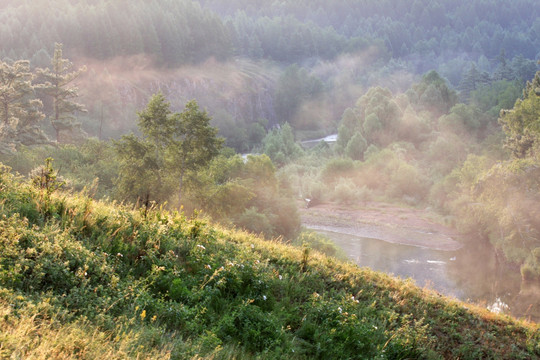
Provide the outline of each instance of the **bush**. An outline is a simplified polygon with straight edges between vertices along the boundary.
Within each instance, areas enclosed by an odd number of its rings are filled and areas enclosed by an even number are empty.
[[[250,232],[257,234],[266,234],[267,236],[271,236],[275,233],[274,228],[265,214],[259,212],[258,208],[252,207],[245,210],[234,222],[234,224]]]
[[[354,163],[352,159],[346,158],[336,158],[328,161],[325,165],[321,173],[321,177],[323,181],[328,182],[332,182],[336,181],[339,177],[349,177],[353,175],[354,169]]]
[[[294,245],[299,246],[306,246],[310,248],[321,252],[328,256],[335,256],[338,254],[339,248],[335,243],[326,236],[313,231],[303,231],[293,243]]]
[[[271,348],[278,346],[282,341],[280,328],[270,317],[257,306],[245,302],[242,306],[231,314],[223,318],[218,325],[216,332],[221,340],[227,342],[236,341],[250,351],[256,352]]]
[[[334,189],[333,196],[333,200],[341,204],[353,204],[358,201],[360,197],[355,185],[350,179],[346,179],[340,178]]]
[[[422,176],[417,168],[403,161],[400,161],[394,165],[390,179],[390,183],[387,190],[389,196],[394,198],[401,199],[405,196],[412,197],[416,199],[423,199],[427,194],[429,188],[422,179]]]

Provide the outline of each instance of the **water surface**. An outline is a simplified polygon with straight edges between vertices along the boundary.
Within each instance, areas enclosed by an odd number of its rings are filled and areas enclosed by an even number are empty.
[[[361,237],[324,230],[315,230],[327,236],[337,244],[346,254],[353,261],[360,266],[368,267],[374,270],[387,273],[404,279],[412,278],[418,286],[431,288],[445,295],[457,298],[464,301],[473,302],[489,308],[494,311],[504,311],[519,317],[526,317],[536,321],[540,320],[540,314],[535,312],[539,306],[539,297],[531,295],[524,297],[519,270],[511,267],[499,260],[493,250],[485,244],[469,239],[464,247],[455,251],[444,251],[406,245],[389,243],[381,240]]]

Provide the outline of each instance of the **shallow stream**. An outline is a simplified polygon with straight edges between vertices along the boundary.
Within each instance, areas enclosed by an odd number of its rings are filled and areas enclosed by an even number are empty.
[[[497,260],[495,252],[488,247],[469,241],[467,245],[456,251],[444,251],[406,245],[389,243],[385,241],[317,229],[316,231],[327,236],[337,244],[349,258],[360,266],[365,266],[377,271],[385,272],[404,279],[413,278],[418,286],[431,288],[445,295],[482,305],[496,312],[506,312],[518,317],[525,317],[538,322],[540,318],[538,310],[540,299],[537,292],[524,289],[519,271]]]

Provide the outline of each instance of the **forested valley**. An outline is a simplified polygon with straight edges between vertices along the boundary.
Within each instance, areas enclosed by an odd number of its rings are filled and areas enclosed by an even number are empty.
[[[447,0],[403,2],[368,0],[326,1],[192,0],[132,1],[114,0],[0,0],[0,314],[0,356],[90,358],[435,358],[532,358],[540,356],[539,318],[540,276],[540,7],[535,1]],[[523,320],[483,310],[486,304],[468,305],[441,297],[439,293],[351,264],[351,257],[330,238],[306,226],[307,211],[319,207],[333,211],[369,211],[391,206],[409,211],[428,215],[431,221],[455,232],[454,243],[492,253],[497,265],[516,275],[521,309],[507,312]],[[61,340],[63,334],[73,336],[76,342]],[[97,341],[84,337],[90,331]],[[42,342],[32,340],[38,332]]]

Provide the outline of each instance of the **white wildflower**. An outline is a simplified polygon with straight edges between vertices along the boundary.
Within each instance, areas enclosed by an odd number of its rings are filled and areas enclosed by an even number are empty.
[[[267,299],[267,298],[264,294],[263,296],[263,300],[266,301]]]
[[[279,277],[279,280],[282,280],[283,279],[282,275],[277,276]]]
[[[208,265],[205,265],[206,270],[207,269],[211,269],[211,267],[208,263]]]

